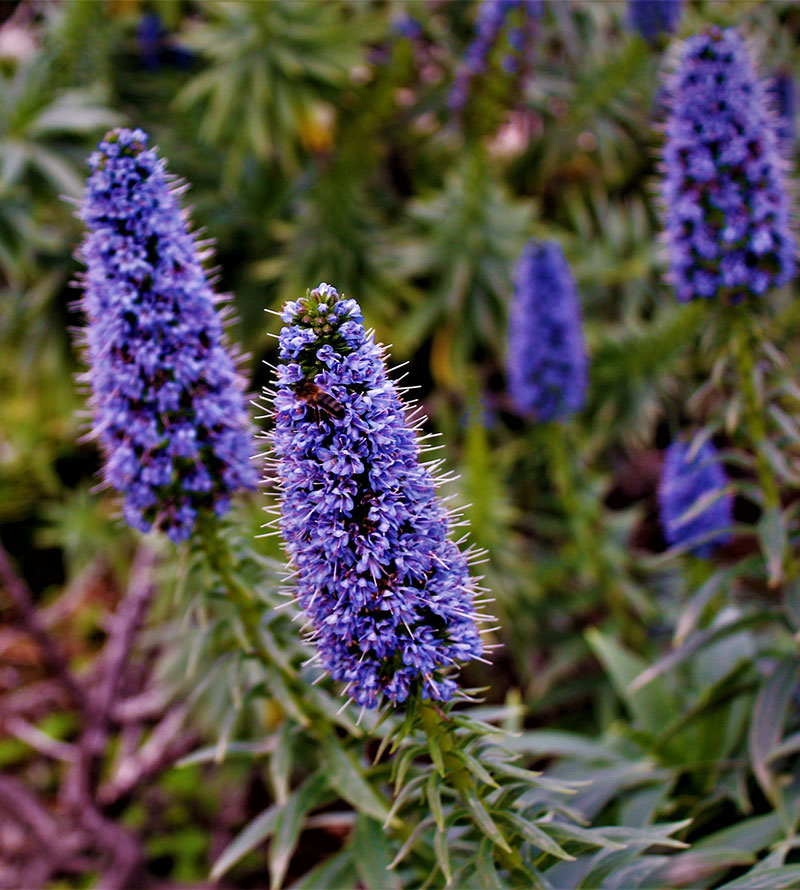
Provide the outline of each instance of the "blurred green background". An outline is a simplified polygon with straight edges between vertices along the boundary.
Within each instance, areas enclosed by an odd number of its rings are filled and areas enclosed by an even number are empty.
[[[409,361],[406,377],[446,445],[447,464],[461,476],[449,489],[466,508],[473,539],[490,553],[485,569],[500,624],[493,666],[465,672],[468,683],[489,686],[488,701],[523,703],[526,724],[624,740],[630,764],[652,756],[671,771],[651,786],[652,806],[677,818],[692,814],[706,833],[770,809],[759,791],[749,800],[745,775],[724,772],[731,794],[717,793],[718,772],[704,783],[686,763],[737,755],[741,731],[717,738],[718,712],[664,753],[659,732],[621,693],[619,646],[628,647],[632,676],[659,654],[670,637],[683,599],[720,566],[665,560],[654,500],[663,449],[679,431],[725,409],[725,389],[704,390],[719,345],[706,306],[679,306],[664,281],[656,192],[664,44],[650,46],[626,27],[624,2],[548,2],[525,77],[503,77],[496,63],[477,84],[463,119],[450,115],[447,94],[473,31],[475,3],[434,0],[270,0],[266,2],[76,0],[0,4],[0,459],[0,537],[40,602],[49,602],[99,563],[103,580],[64,631],[74,657],[89,660],[101,634],[102,616],[129,564],[135,537],[120,523],[114,493],[94,491],[100,459],[94,443],[85,441],[85,397],[74,379],[83,367],[70,333],[83,322],[75,306],[81,226],[75,215],[92,147],[112,125],[140,126],[151,134],[174,176],[191,184],[186,200],[195,228],[215,243],[217,288],[232,295],[238,318],[230,333],[246,349],[253,393],[268,383],[278,319],[265,313],[324,280],[356,299],[397,363]],[[505,390],[505,339],[514,263],[528,237],[553,238],[563,245],[579,285],[591,362],[589,404],[554,444],[552,431],[525,423],[513,413]],[[203,880],[215,847],[212,826],[232,786],[251,790],[231,792],[229,831],[242,824],[266,791],[252,768],[225,765],[201,788],[199,766],[169,772],[152,792],[165,806],[156,820],[152,800],[131,803],[126,823],[147,826],[153,873],[178,881]],[[789,0],[712,2],[689,2],[681,27],[685,35],[709,21],[741,27],[771,69],[799,74],[800,5]],[[705,669],[697,665],[669,691],[684,716],[722,679],[719,653]],[[780,293],[766,324],[794,367],[800,312]],[[19,654],[0,648],[0,659],[16,673],[0,673],[0,696],[20,684]],[[241,506],[239,518],[256,532],[268,492]],[[27,749],[0,743],[0,763],[23,770]],[[622,773],[597,813],[636,784]],[[751,661],[750,698],[760,676],[751,641],[738,640]],[[259,864],[253,860],[235,885],[258,885]],[[736,519],[753,522],[758,510],[740,497]],[[747,540],[720,557],[720,565],[749,553]],[[264,556],[281,556],[274,537],[261,543]],[[68,724],[48,730],[68,737]]]

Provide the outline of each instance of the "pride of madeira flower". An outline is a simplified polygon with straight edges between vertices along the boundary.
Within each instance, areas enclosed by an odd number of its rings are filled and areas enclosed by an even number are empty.
[[[253,444],[243,384],[227,346],[222,316],[214,306],[219,300],[208,285],[201,261],[209,254],[198,249],[178,200],[181,188],[170,184],[163,160],[147,146],[148,136],[139,129],[110,131],[90,159],[91,171],[80,213],[89,231],[78,256],[86,263],[82,306],[90,322],[84,333],[90,368],[86,377],[91,384],[94,430],[105,456],[104,481],[124,494],[123,514],[130,525],[145,532],[155,523],[176,543],[190,537],[200,511],[225,514],[234,491],[256,487],[258,473],[251,460]]]
[[[514,293],[510,316],[507,364],[510,394],[515,408],[520,414],[540,422],[564,420],[582,408],[586,395],[588,362],[583,335],[580,305],[576,286],[562,249],[557,243],[532,240],[526,244],[515,270]]]
[[[308,617],[321,663],[357,703],[372,708],[384,697],[399,703],[415,692],[432,699],[449,700],[457,688],[449,668],[482,655],[483,647],[477,627],[475,584],[468,571],[469,555],[449,538],[449,516],[437,497],[431,468],[420,462],[420,446],[397,390],[386,369],[383,349],[365,329],[358,303],[340,296],[334,287],[323,283],[298,301],[287,303],[282,314],[272,439],[281,499],[280,525],[294,574],[298,600]]]
[[[666,540],[671,546],[690,545],[693,553],[701,557],[710,557],[715,549],[729,540],[728,530],[733,522],[733,498],[727,490],[727,476],[720,462],[718,453],[712,442],[706,440],[697,447],[682,441],[674,441],[666,451],[658,493],[660,519]]]
[[[667,83],[669,113],[663,157],[662,194],[666,210],[665,235],[669,253],[669,276],[680,302],[698,298],[716,298],[735,304],[750,295],[761,296],[769,289],[787,283],[793,275],[795,243],[790,227],[790,207],[773,122],[763,84],[756,75],[742,37],[734,30],[713,27],[686,40],[681,46],[677,67]]]
[[[542,0],[482,0],[476,19],[475,36],[467,48],[462,62],[458,69],[449,99],[450,108],[454,113],[463,111],[468,102],[473,81],[488,73],[491,55],[496,52],[500,54],[500,71],[496,72],[497,77],[512,77],[522,70],[529,59],[537,26],[542,14]],[[504,28],[507,32],[506,40],[501,43],[500,38]]]

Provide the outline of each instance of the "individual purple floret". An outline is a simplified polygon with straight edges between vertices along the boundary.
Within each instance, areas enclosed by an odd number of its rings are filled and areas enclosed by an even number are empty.
[[[789,156],[793,154],[795,135],[795,88],[794,81],[791,75],[786,73],[777,73],[767,80],[767,91],[774,116],[774,124],[779,148],[782,154]]]
[[[238,490],[255,488],[258,473],[251,460],[253,441],[242,379],[227,348],[222,316],[214,307],[220,300],[208,285],[202,263],[208,252],[199,251],[177,198],[183,188],[170,185],[163,160],[147,146],[148,136],[139,129],[110,131],[90,158],[91,171],[80,213],[89,231],[78,255],[86,264],[82,305],[89,321],[84,333],[89,366],[86,378],[91,383],[94,430],[105,456],[104,481],[124,494],[123,514],[130,525],[145,532],[156,524],[176,543],[190,537],[198,512],[208,510],[222,516],[229,508],[231,495]]]
[[[373,708],[383,696],[398,703],[418,689],[423,697],[447,701],[457,688],[449,668],[482,655],[473,596],[476,586],[468,571],[469,556],[448,538],[449,516],[435,494],[435,480],[428,466],[420,463],[420,448],[415,432],[422,421],[410,425],[396,387],[387,375],[383,350],[365,330],[359,305],[324,283],[298,301],[288,303],[282,314],[273,442],[281,497],[281,528],[296,579],[297,596],[310,621],[322,664],[358,704]]]
[[[651,43],[657,40],[661,35],[674,33],[677,29],[683,12],[684,0],[628,0],[627,7],[628,20],[631,27],[640,33],[643,38]]]
[[[794,270],[795,241],[790,226],[790,209],[772,120],[768,111],[764,88],[756,76],[742,38],[734,29],[712,28],[685,41],[681,49],[678,66],[667,83],[669,108],[664,149],[662,194],[666,210],[665,237],[669,252],[669,278],[680,302],[702,297],[736,303],[750,295],[758,296],[791,280]]]
[[[517,16],[517,23],[508,29],[507,44],[503,49],[501,70],[508,75],[516,74],[521,69],[526,53],[532,43],[535,27],[542,15],[542,0],[482,0],[476,19],[475,36],[465,51],[463,62],[458,68],[449,101],[451,111],[457,113],[462,112],[468,101],[473,80],[487,72],[490,54],[498,42],[501,33],[513,15]]]
[[[585,401],[588,363],[582,329],[580,305],[576,287],[562,250],[556,243],[531,240],[525,247],[515,270],[514,298],[511,308],[507,365],[510,395],[516,409],[520,414],[542,422],[565,419],[581,409]]]
[[[666,451],[658,494],[660,518],[665,537],[670,546],[678,546],[700,541],[692,549],[694,555],[709,558],[716,548],[729,540],[730,535],[727,531],[733,523],[733,498],[726,490],[728,481],[714,444],[706,439],[697,449],[689,443],[674,441]]]

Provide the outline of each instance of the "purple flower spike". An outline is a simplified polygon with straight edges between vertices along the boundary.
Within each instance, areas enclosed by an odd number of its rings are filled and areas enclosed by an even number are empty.
[[[497,44],[501,33],[514,13],[519,12],[519,23],[508,30],[508,44],[511,51],[504,53],[500,68],[507,76],[520,72],[533,39],[535,28],[542,16],[543,0],[482,0],[476,19],[475,36],[466,50],[463,61],[457,70],[449,101],[451,112],[461,113],[467,105],[473,80],[487,72],[490,55]]]
[[[684,41],[677,68],[668,83],[669,112],[663,158],[662,194],[666,210],[665,233],[670,263],[669,279],[682,303],[698,297],[721,299],[735,304],[750,295],[759,296],[793,278],[795,242],[790,226],[789,200],[783,177],[783,163],[777,150],[774,123],[767,107],[764,87],[756,76],[742,38],[734,29],[721,30],[715,27]]]
[[[709,558],[716,548],[727,542],[730,536],[726,531],[733,523],[733,498],[726,492],[727,478],[713,443],[706,441],[695,452],[689,443],[675,441],[669,447],[665,455],[658,495],[661,522],[667,542],[672,546],[689,544],[702,538],[706,539],[693,547],[692,552],[701,557]],[[709,502],[698,511],[692,511],[693,507],[700,505],[701,500]]]
[[[222,318],[214,307],[220,300],[208,285],[202,264],[204,257],[187,227],[187,218],[177,202],[181,187],[170,186],[164,162],[147,146],[148,136],[139,130],[112,130],[89,160],[92,169],[80,212],[89,232],[79,253],[86,266],[82,305],[89,322],[84,332],[92,396],[94,430],[105,456],[104,481],[125,495],[123,514],[130,525],[144,532],[157,525],[176,543],[190,537],[199,511],[207,510],[221,516],[229,509],[231,495],[239,489],[254,489],[258,473],[251,460],[253,440],[243,389],[245,384],[227,347]]]
[[[551,242],[530,241],[525,247],[516,268],[514,295],[512,303],[507,366],[510,394],[516,409],[520,414],[542,422],[565,419],[580,410],[585,402],[588,362],[582,330],[580,306],[576,287],[568,265],[560,246]]]
[[[677,29],[683,12],[684,0],[628,0],[627,8],[628,20],[631,27],[640,33],[643,38],[651,43],[657,40],[661,35],[674,33]]]
[[[372,708],[384,697],[400,703],[417,690],[426,698],[449,700],[457,687],[449,669],[482,655],[473,596],[477,586],[468,571],[469,556],[448,538],[449,516],[435,494],[436,483],[429,468],[419,462],[420,450],[415,434],[419,419],[410,427],[396,387],[387,376],[383,350],[365,330],[359,305],[323,283],[301,300],[287,304],[282,314],[273,444],[281,495],[281,528],[296,577],[297,596],[308,617],[322,665],[357,703]]]

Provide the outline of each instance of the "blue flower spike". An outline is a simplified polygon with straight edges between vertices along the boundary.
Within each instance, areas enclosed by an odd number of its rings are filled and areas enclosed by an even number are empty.
[[[210,254],[195,241],[178,199],[184,188],[171,182],[164,165],[142,130],[120,129],[106,135],[90,158],[91,170],[80,212],[88,232],[78,255],[85,264],[82,306],[89,323],[82,332],[89,369],[83,378],[90,384],[94,435],[104,452],[104,482],[124,495],[123,516],[131,526],[143,532],[158,526],[176,543],[189,539],[200,511],[224,516],[236,491],[256,488],[259,474],[252,460],[254,438],[246,405],[245,386],[224,333],[226,313],[217,310],[221,299],[210,288],[202,263]]]
[[[518,14],[519,22],[517,26],[508,28],[505,51],[501,63],[501,69],[507,75],[513,75],[519,72],[531,50],[535,29],[542,16],[543,7],[542,0],[482,0],[476,17],[475,35],[465,51],[464,57],[457,71],[449,99],[450,110],[454,113],[461,113],[468,104],[473,81],[486,73],[489,66],[489,59],[512,15]]]
[[[663,155],[662,195],[665,208],[665,238],[669,255],[669,279],[681,303],[700,297],[736,304],[752,296],[759,297],[791,280],[795,267],[795,240],[790,223],[790,201],[784,178],[784,162],[778,149],[775,127],[764,85],[756,75],[744,42],[735,29],[710,28],[682,43],[676,69],[667,83],[669,111]]]
[[[322,283],[302,299],[286,304],[282,314],[276,391],[270,396],[274,414],[272,442],[280,499],[280,526],[291,565],[295,593],[306,614],[322,667],[345,685],[345,692],[358,704],[372,709],[384,698],[398,704],[417,691],[422,697],[446,702],[457,691],[453,670],[461,663],[481,657],[484,650],[479,631],[475,595],[480,588],[469,572],[469,563],[482,554],[462,549],[449,536],[451,518],[437,495],[433,472],[441,462],[420,463],[422,437],[416,435],[423,422],[415,411],[408,415],[397,388],[386,371],[384,350],[365,329],[358,302],[339,295],[334,287]]]
[[[557,243],[532,240],[526,244],[515,271],[514,292],[510,316],[507,367],[510,395],[516,411],[523,416],[539,422],[567,419],[582,408],[586,397],[588,362],[582,328],[581,310],[576,286],[562,249]]]
[[[674,441],[666,451],[658,494],[660,518],[665,537],[670,546],[680,546],[699,541],[691,550],[695,555],[707,558],[731,538],[727,531],[733,523],[733,498],[727,490],[728,480],[717,451],[712,442],[707,440],[698,447],[682,441]]]

